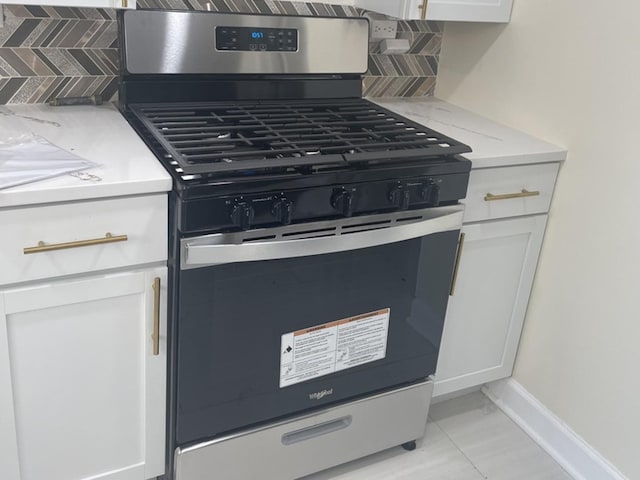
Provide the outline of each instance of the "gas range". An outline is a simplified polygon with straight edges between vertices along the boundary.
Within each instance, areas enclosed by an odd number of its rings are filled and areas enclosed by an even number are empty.
[[[169,399],[166,480],[195,480],[216,474],[226,480],[257,478],[292,479],[396,445],[411,449],[424,432],[453,269],[455,263],[470,165],[462,156],[470,147],[363,99],[361,75],[367,70],[369,25],[367,19],[249,15],[141,10],[118,12],[121,59],[121,111],[172,176],[175,184],[170,194],[169,313]],[[269,452],[251,462],[242,461],[246,450]]]

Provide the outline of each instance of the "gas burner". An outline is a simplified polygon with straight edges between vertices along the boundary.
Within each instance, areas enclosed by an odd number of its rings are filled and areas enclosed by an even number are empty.
[[[133,113],[186,174],[226,175],[244,170],[268,172],[313,167],[400,163],[420,157],[421,161],[470,151],[467,146],[362,99],[352,99],[337,103],[322,101],[284,101],[276,103],[259,102],[190,103],[177,106],[167,105],[130,105]]]

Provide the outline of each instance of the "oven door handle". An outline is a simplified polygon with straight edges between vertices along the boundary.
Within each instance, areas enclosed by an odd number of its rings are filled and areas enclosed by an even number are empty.
[[[446,214],[413,222],[397,223],[389,227],[336,235],[292,240],[259,241],[236,244],[202,244],[204,238],[187,239],[182,241],[182,269],[195,268],[222,264],[302,257],[348,251],[395,243],[437,233],[461,229],[463,213],[462,207],[453,211],[449,209]]]

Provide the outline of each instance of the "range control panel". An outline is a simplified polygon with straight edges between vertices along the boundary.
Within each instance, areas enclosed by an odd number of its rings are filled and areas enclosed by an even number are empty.
[[[243,27],[230,27],[218,26],[215,30],[215,48],[219,51],[234,51],[279,52],[296,52],[298,49],[298,29],[292,29],[259,28]]]

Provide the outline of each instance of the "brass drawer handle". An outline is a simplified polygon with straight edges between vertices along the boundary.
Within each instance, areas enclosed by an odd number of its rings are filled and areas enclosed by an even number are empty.
[[[424,20],[426,19],[428,4],[428,0],[423,0],[422,4],[417,7],[421,10],[420,20]]]
[[[160,324],[160,306],[161,280],[159,277],[155,277],[153,285],[154,295],[154,311],[153,330],[152,334],[153,348],[153,355],[155,356],[159,355]]]
[[[512,199],[529,197],[538,196],[540,195],[540,191],[529,191],[524,188],[521,192],[508,194],[498,195],[494,195],[490,193],[487,193],[484,198],[485,201],[492,201]]]
[[[107,232],[103,238],[92,239],[54,244],[47,244],[43,241],[38,242],[38,245],[34,247],[27,247],[23,249],[23,254],[29,254],[46,252],[66,249],[82,247],[113,243],[128,241],[128,236],[126,235],[113,236],[111,233]]]
[[[454,267],[451,285],[449,295],[453,296],[455,292],[460,264],[465,240],[465,233],[461,233],[460,236]]]

